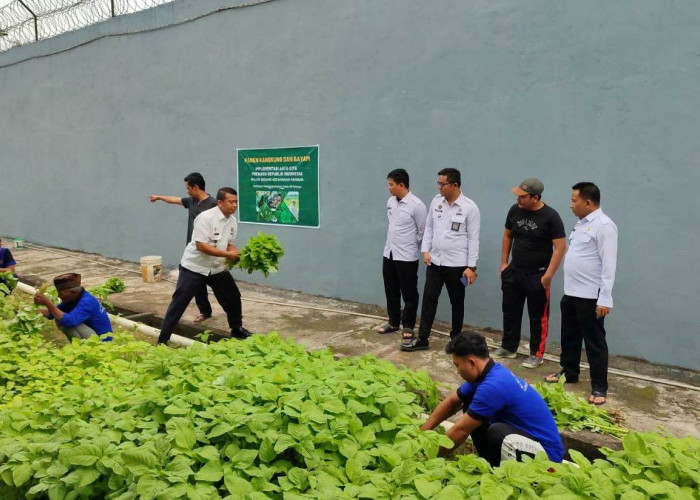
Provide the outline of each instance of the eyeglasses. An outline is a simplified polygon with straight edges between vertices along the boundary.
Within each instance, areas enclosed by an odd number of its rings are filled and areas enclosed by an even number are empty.
[[[453,184],[455,183],[447,182],[443,183],[438,181],[437,184],[438,187],[441,188],[447,185]]]

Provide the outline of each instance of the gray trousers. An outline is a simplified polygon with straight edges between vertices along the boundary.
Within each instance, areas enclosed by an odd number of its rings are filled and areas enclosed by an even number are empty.
[[[97,335],[94,330],[83,323],[71,328],[61,327],[57,321],[57,325],[61,331],[65,334],[68,339],[71,340],[74,338],[82,339],[86,339],[93,335]]]

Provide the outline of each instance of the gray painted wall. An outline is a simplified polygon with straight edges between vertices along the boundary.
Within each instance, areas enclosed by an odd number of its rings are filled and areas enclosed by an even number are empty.
[[[480,205],[482,216],[480,279],[467,293],[467,324],[501,328],[498,270],[503,219],[514,197],[508,190],[524,177],[537,176],[545,181],[545,201],[558,210],[569,228],[576,222],[567,205],[572,183],[590,179],[601,186],[604,210],[619,224],[620,250],[614,309],[607,323],[612,352],[699,369],[698,300],[693,269],[700,238],[690,223],[699,210],[700,104],[700,4],[694,0],[669,1],[451,0],[279,0],[249,8],[224,11],[165,29],[105,38],[49,57],[39,57],[106,35],[176,23],[207,12],[227,2],[181,1],[0,54],[0,233],[21,235],[28,240],[134,260],[145,254],[162,254],[167,264],[176,265],[184,245],[186,212],[177,207],[148,203],[147,194],[183,194],[182,176],[195,169],[203,172],[211,188],[235,184],[235,147],[321,145],[321,229],[274,228],[287,251],[280,272],[268,281],[275,286],[375,304],[384,303],[380,269],[385,230],[386,172],[400,166],[410,170],[414,192],[427,203],[435,193],[436,170],[449,165],[462,169],[465,193]],[[559,339],[558,299],[563,292],[560,274],[553,285],[552,342]],[[268,226],[244,225],[241,240]],[[448,298],[443,294],[439,318],[449,318]]]

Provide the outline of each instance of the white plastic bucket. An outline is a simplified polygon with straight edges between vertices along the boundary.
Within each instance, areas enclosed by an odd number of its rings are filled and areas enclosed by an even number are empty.
[[[140,259],[142,278],[144,282],[156,282],[162,280],[162,256],[145,256]]]

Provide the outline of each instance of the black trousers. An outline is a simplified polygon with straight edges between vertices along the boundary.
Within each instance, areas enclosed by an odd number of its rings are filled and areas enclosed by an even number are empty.
[[[449,337],[453,338],[461,332],[464,319],[464,309],[465,289],[460,280],[466,267],[462,266],[456,267],[431,265],[426,269],[426,279],[424,289],[420,325],[418,334],[421,339],[425,339],[429,337],[437,309],[439,298],[443,285],[446,287],[452,308],[452,324]]]
[[[526,299],[530,324],[530,354],[541,358],[544,352],[549,329],[550,299],[550,290],[542,286],[541,281],[544,271],[531,273],[518,272],[509,265],[501,274],[503,325],[503,332],[502,347],[513,352],[517,351],[520,342],[523,311]]]
[[[485,459],[494,467],[499,466],[501,461],[508,459],[522,461],[522,456],[528,456],[534,458],[538,451],[545,451],[541,444],[530,434],[513,426],[503,423],[496,423],[489,425],[484,423],[471,433],[471,438],[479,456]]]
[[[229,326],[233,334],[242,326],[242,316],[241,295],[233,277],[228,271],[206,276],[191,271],[181,266],[177,284],[170,304],[166,312],[161,329],[158,343],[163,343],[169,340],[178,322],[197,291],[210,285],[218,302],[226,313]]]
[[[581,298],[564,295],[561,301],[561,351],[560,364],[568,380],[577,380],[580,372],[580,363],[582,347],[582,340],[585,345],[590,371],[592,390],[606,392],[608,388],[607,376],[608,372],[608,349],[604,324],[604,318],[596,319],[596,307],[597,299],[591,299]]]
[[[418,261],[401,261],[393,260],[391,253],[389,258],[384,257],[382,269],[388,314],[389,324],[395,326],[402,324],[404,328],[412,329],[415,327],[419,296],[417,285],[418,277]],[[402,295],[404,302],[403,314],[401,314],[401,299]]]
[[[208,293],[206,284],[196,291],[194,296],[197,307],[201,314],[208,317],[212,315],[212,308],[210,302],[208,298]]]

